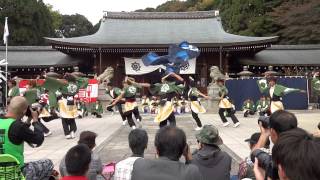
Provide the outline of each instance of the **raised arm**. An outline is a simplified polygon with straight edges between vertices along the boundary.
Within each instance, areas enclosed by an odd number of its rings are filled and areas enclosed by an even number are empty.
[[[172,77],[173,77],[179,81],[183,82],[184,80],[181,76],[175,73],[172,72],[168,74],[161,79],[162,82],[164,82],[167,78],[171,76]]]
[[[148,83],[140,83],[136,82],[132,79],[128,77],[126,77],[126,81],[131,83],[132,85],[140,87],[145,87],[149,88],[151,85]]]
[[[123,90],[120,95],[115,99],[111,105],[114,106],[124,97],[125,92]]]
[[[197,90],[197,93],[202,97],[206,99],[209,99],[210,97],[204,94]]]

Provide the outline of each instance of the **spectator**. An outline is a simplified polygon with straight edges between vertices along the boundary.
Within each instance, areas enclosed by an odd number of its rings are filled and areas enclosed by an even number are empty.
[[[91,160],[87,174],[88,175],[86,175],[89,180],[95,180],[97,179],[97,175],[102,173],[102,165],[100,157],[97,154],[93,153],[91,155]],[[91,151],[93,150],[96,145],[95,142],[97,135],[96,133],[89,131],[85,131],[81,132],[78,144],[84,144],[88,146]],[[66,166],[66,157],[64,157],[61,161],[59,168],[61,176],[67,176],[68,174]]]
[[[238,179],[249,178],[253,180],[255,180],[255,176],[253,170],[254,164],[252,161],[250,156],[248,157],[246,157],[245,160],[240,163],[239,168]],[[250,138],[245,140],[245,142],[248,142],[250,150],[252,150],[257,143],[261,134],[262,133],[254,133]],[[269,151],[269,147],[270,143],[269,139],[268,139],[264,148],[267,153]]]
[[[142,129],[135,129],[130,132],[128,137],[129,145],[130,148],[132,152],[132,156],[124,160],[123,160],[116,164],[114,179],[115,180],[131,180],[131,175],[133,167],[134,162],[138,159],[144,157],[144,152],[147,147],[148,141],[148,136],[146,131]]]
[[[216,127],[209,125],[205,125],[201,131],[197,135],[196,133],[196,138],[198,142],[199,148],[193,155],[191,163],[197,166],[200,172],[203,176],[203,180],[230,180],[230,176],[231,164],[232,160],[230,156],[225,152],[221,151],[219,145],[223,144],[222,140],[219,135],[218,129]]]
[[[297,119],[295,115],[287,111],[283,110],[280,110],[275,112],[270,116],[270,120],[269,124],[270,128],[263,128],[262,124],[261,123],[259,124],[261,132],[261,135],[258,142],[254,148],[253,149],[253,150],[257,149],[262,148],[266,145],[266,143],[270,136],[272,142],[275,144],[277,140],[281,133],[292,129],[297,128]]]
[[[155,139],[155,146],[157,151],[158,159],[150,160],[141,158],[136,160],[133,167],[132,176],[132,180],[203,180],[198,168],[195,165],[189,164],[185,164],[179,161],[180,157],[184,154],[187,163],[189,162],[191,155],[188,146],[186,142],[186,136],[183,130],[180,129],[173,126],[166,126],[157,131]]]
[[[44,140],[44,136],[41,127],[34,123],[34,131],[29,128],[30,124],[25,123],[21,121],[21,120],[28,110],[32,115],[33,117],[37,116],[37,112],[35,112],[28,108],[28,103],[24,97],[17,96],[12,98],[8,107],[8,111],[5,117],[0,118],[0,129],[5,129],[4,140],[3,149],[5,154],[9,154],[17,158],[20,164],[23,173],[26,179],[43,179],[47,178],[51,176],[53,172],[53,164],[51,160],[47,159],[32,162],[24,163],[24,142],[28,143],[31,147],[37,147],[41,145]]]
[[[285,132],[293,129],[297,128],[297,119],[295,115],[291,113],[284,110],[280,110],[275,112],[270,116],[269,123],[269,128],[265,128],[263,127],[261,122],[259,122],[260,130],[261,130],[261,134],[258,142],[252,150],[252,154],[259,154],[260,149],[265,147],[270,135],[271,141],[275,144],[276,144],[280,135]],[[265,175],[265,176],[270,178],[273,179],[277,178],[277,174],[276,172],[278,171],[277,166],[273,166],[270,162],[266,168],[268,170]],[[256,180],[261,178],[256,175]],[[271,157],[268,158],[271,159]],[[255,173],[256,174],[256,170]]]
[[[320,151],[320,138],[316,138],[311,135],[304,130],[299,128],[282,133],[277,142],[273,148],[272,153],[272,157],[274,162],[278,167],[278,173],[280,180],[318,180],[320,176],[320,167],[319,163]]]
[[[65,159],[66,170],[68,174],[69,175],[64,177],[60,180],[88,180],[86,176],[87,171],[88,172],[91,159],[91,150],[87,145],[83,144],[78,144],[70,149],[67,153]]]

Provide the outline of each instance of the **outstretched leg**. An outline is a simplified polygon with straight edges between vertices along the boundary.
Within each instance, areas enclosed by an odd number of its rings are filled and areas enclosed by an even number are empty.
[[[196,122],[198,127],[201,128],[202,126],[201,120],[199,119],[198,114],[192,111],[191,110],[192,116]]]

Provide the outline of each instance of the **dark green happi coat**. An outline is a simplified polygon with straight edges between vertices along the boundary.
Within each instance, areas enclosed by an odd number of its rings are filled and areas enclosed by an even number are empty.
[[[182,85],[176,85],[176,83],[174,82],[168,82],[166,83],[157,83],[151,86],[150,88],[150,92],[154,95],[158,95],[162,96],[163,95],[172,93],[183,94],[184,88],[184,86]]]
[[[50,107],[57,107],[57,99],[56,92],[59,91],[64,95],[71,96],[73,96],[77,94],[81,88],[86,88],[88,84],[88,80],[87,78],[83,78],[77,77],[75,82],[60,82],[62,81],[55,78],[49,77],[47,77],[44,84],[43,83],[43,88],[47,89],[48,90]]]
[[[138,86],[130,85],[128,86],[123,89],[125,99],[126,98],[135,98],[136,94],[137,96],[138,90],[142,87]]]

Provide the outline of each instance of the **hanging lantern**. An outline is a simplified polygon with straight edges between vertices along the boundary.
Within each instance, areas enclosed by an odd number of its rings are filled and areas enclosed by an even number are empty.
[[[21,70],[24,71],[24,69]]]
[[[258,69],[260,70],[261,68],[259,65]]]
[[[35,67],[34,70],[35,71],[36,71]]]
[[[30,71],[30,68],[28,68],[28,71]]]
[[[255,66],[253,66],[252,69],[255,69]]]
[[[70,70],[70,67],[68,67],[68,70]]]

